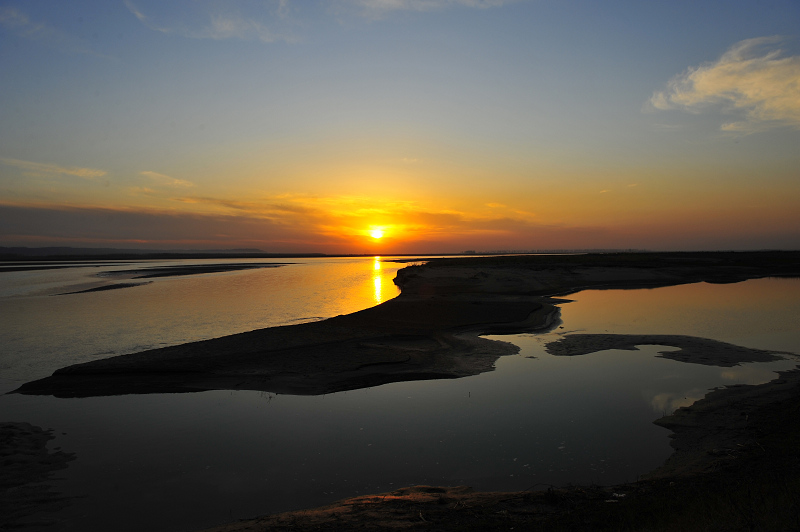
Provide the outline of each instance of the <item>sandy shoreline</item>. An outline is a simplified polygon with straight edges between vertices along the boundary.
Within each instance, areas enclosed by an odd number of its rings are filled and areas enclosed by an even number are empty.
[[[266,329],[61,368],[51,377],[26,384],[13,393],[75,397],[137,393],[188,392],[217,389],[247,389],[293,394],[321,394],[407,380],[463,377],[492,370],[498,357],[518,351],[515,345],[479,338],[480,334],[544,331],[558,324],[557,294],[568,294],[586,288],[632,288],[700,282],[735,282],[750,278],[800,275],[800,252],[644,254],[445,259],[400,270],[396,282],[403,290],[400,296],[371,309],[318,322]],[[784,372],[779,380],[759,386],[730,387],[708,394],[706,398],[656,422],[673,431],[674,455],[643,484],[613,487],[624,494],[648,493],[647,497],[663,497],[662,490],[685,477],[697,484],[697,475],[721,474],[749,461],[784,428],[768,419],[781,420],[800,406],[800,371]],[[588,509],[614,499],[613,490],[581,488],[535,493],[473,493],[467,488],[410,488],[370,498],[349,499],[321,509],[270,516],[213,529],[231,531],[278,529],[311,530],[320,527],[343,531],[355,526],[412,527],[467,530],[473,521],[466,509],[496,526],[496,511],[527,524],[574,513],[576,506],[563,501],[583,501]],[[727,366],[744,362],[776,359],[776,353],[686,336],[648,335],[569,335],[547,346],[552,355],[572,356],[608,349],[633,349],[642,343],[678,347],[661,355],[685,362]],[[477,512],[477,508],[490,508],[492,515]]]

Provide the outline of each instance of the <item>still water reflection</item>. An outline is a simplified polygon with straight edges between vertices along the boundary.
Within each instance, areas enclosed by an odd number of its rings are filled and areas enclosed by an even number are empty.
[[[383,294],[382,275],[382,265],[380,257],[374,257],[373,266],[374,273],[373,274],[374,296],[375,304],[381,304],[384,300]]]
[[[220,261],[199,260],[130,262],[23,272],[0,272],[0,346],[0,392],[11,390],[28,381],[45,377],[60,367],[116,355],[211,338],[268,327],[313,321],[361,310],[395,297],[399,292],[392,279],[403,264],[386,262],[376,258],[292,259],[293,264],[279,267],[233,272],[147,279],[124,279],[125,282],[147,283],[139,286],[99,292],[58,295],[121,281],[107,273],[144,267],[206,264]],[[258,260],[235,261],[281,263],[287,260]]]
[[[319,397],[301,397],[249,392],[212,392],[63,400],[48,397],[8,396],[0,398],[0,407],[12,418],[56,429],[54,445],[78,454],[58,483],[67,493],[84,496],[58,515],[62,530],[108,530],[112,521],[116,530],[190,530],[254,515],[322,504],[355,494],[380,492],[411,484],[470,485],[480,490],[517,490],[570,483],[613,483],[632,480],[659,465],[669,454],[668,431],[652,424],[653,419],[704,394],[710,387],[770,380],[774,370],[794,367],[793,361],[725,368],[692,365],[656,357],[657,345],[634,351],[607,351],[579,357],[553,357],[543,347],[568,331],[698,335],[757,348],[794,351],[800,343],[800,281],[766,279],[731,285],[697,285],[633,291],[585,291],[572,296],[575,302],[562,305],[563,328],[544,335],[530,334],[496,337],[520,345],[520,354],[499,359],[496,371],[464,379],[399,383]],[[360,263],[366,274],[356,292],[375,302],[386,297],[376,289],[392,282],[383,273],[395,267],[368,258]],[[221,276],[234,285],[251,271]],[[290,272],[288,267],[264,272]]]

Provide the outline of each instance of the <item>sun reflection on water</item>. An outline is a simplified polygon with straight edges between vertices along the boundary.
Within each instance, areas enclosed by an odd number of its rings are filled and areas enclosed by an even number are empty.
[[[376,304],[380,304],[383,300],[382,287],[382,276],[380,256],[374,257],[373,266],[374,274],[373,272],[374,297]]]

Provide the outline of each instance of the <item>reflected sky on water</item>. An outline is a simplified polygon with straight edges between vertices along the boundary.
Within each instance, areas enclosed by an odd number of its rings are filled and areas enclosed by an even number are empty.
[[[217,337],[266,327],[308,322],[358,311],[395,297],[400,292],[393,282],[397,270],[405,265],[371,258],[358,258],[148,261],[122,262],[118,264],[20,272],[0,272],[0,306],[3,318],[0,324],[0,368],[2,372],[0,392],[15,388],[24,382],[47,376],[60,367],[111,356]],[[99,274],[141,267],[207,264],[220,262],[239,262],[294,263],[285,266],[232,272],[146,279],[119,279]],[[121,281],[143,283],[139,286],[99,292],[58,295]]]

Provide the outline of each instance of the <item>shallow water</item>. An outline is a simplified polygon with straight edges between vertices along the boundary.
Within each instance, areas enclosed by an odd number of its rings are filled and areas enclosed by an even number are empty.
[[[16,388],[24,382],[48,376],[60,367],[117,355],[222,336],[266,327],[313,321],[364,309],[396,296],[400,292],[392,281],[398,269],[405,265],[372,258],[291,259],[292,264],[280,267],[174,277],[123,280],[143,285],[99,292],[59,295],[121,280],[103,274],[140,267],[241,262],[284,263],[288,260],[201,260],[120,262],[112,266],[107,263],[62,269],[19,272],[0,272],[0,345],[4,345],[0,357],[0,392]]]
[[[61,399],[15,395],[0,397],[5,419],[27,421],[57,431],[51,446],[77,453],[78,458],[62,473],[58,486],[71,495],[85,495],[56,516],[63,521],[57,530],[190,530],[265,513],[324,504],[350,495],[379,492],[414,484],[469,485],[479,490],[515,490],[573,483],[607,484],[631,480],[661,464],[670,453],[668,431],[652,424],[652,420],[703,395],[713,386],[770,381],[776,370],[795,366],[794,360],[726,368],[687,364],[656,357],[657,345],[635,351],[607,351],[579,357],[554,357],[544,352],[544,344],[568,332],[695,335],[762,349],[797,351],[800,340],[800,280],[764,279],[731,285],[699,284],[637,291],[584,291],[570,297],[576,301],[562,305],[562,327],[550,333],[492,337],[520,345],[520,354],[498,359],[496,371],[464,379],[399,383],[318,397],[287,396],[254,392],[212,392],[81,399]],[[334,303],[319,305],[310,297],[289,302],[297,311],[269,310],[285,320],[313,316],[308,308],[343,308]],[[191,278],[199,293],[225,279],[232,284],[254,284],[236,277],[253,275],[251,271]],[[365,302],[378,294],[374,280],[366,274],[354,289]],[[118,290],[119,305],[144,287]],[[171,330],[168,311],[153,326]],[[328,282],[344,291],[347,285],[329,274]],[[175,290],[178,279],[168,278],[163,289]],[[208,331],[183,331],[177,336],[206,335]],[[374,261],[361,260],[362,271],[374,267]],[[255,270],[266,275],[290,269]],[[161,338],[173,338],[161,330]]]

